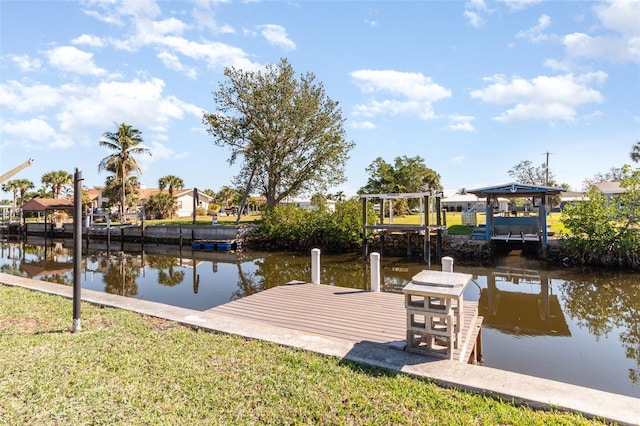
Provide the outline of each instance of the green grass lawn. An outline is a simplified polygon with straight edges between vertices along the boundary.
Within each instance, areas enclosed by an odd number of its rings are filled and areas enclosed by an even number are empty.
[[[234,336],[196,330],[172,322],[115,309],[82,303],[82,331],[70,334],[72,301],[31,290],[0,285],[0,425],[106,425],[307,424],[551,425],[601,424],[575,414],[552,411],[538,411],[492,398],[439,387],[429,382],[299,350]]]

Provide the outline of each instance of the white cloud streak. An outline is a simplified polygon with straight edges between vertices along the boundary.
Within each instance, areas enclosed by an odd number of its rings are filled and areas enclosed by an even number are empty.
[[[602,85],[608,76],[602,72],[595,72],[579,75],[566,74],[559,76],[540,76],[529,80],[516,76],[509,80],[500,74],[487,79],[491,84],[483,89],[475,90],[470,93],[471,97],[493,104],[504,105],[512,104],[514,106],[493,119],[505,123],[511,123],[536,120],[574,122],[578,117],[578,108],[589,104],[603,102],[603,95],[588,85]]]
[[[430,119],[435,118],[432,104],[436,101],[451,97],[451,91],[433,82],[431,78],[419,73],[412,73],[389,70],[358,70],[350,73],[354,83],[364,93],[372,96],[368,103],[357,105],[354,109],[354,114],[359,116],[370,117],[383,114],[397,115],[402,114],[418,115],[423,119]],[[372,97],[378,94],[392,98],[380,100]]]

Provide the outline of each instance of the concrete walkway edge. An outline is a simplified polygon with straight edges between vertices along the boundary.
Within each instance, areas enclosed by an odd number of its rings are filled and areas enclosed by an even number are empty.
[[[483,366],[477,366],[449,361],[434,361],[430,358],[398,350],[386,345],[370,342],[356,342],[322,336],[245,320],[208,311],[198,311],[83,289],[82,300],[94,304],[127,310],[173,321],[194,327],[266,341],[337,357],[359,363],[434,381],[439,385],[499,397],[507,401],[526,404],[534,408],[545,409],[553,408],[581,413],[585,416],[625,425],[640,425],[640,398],[636,398]],[[0,273],[0,283],[27,288],[69,298],[73,297],[72,287]],[[70,330],[72,321],[70,308]]]

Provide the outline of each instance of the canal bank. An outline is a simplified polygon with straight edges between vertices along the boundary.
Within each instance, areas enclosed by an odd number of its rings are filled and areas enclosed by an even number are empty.
[[[431,358],[398,350],[389,345],[363,341],[340,339],[267,324],[218,313],[215,309],[199,311],[88,290],[83,290],[82,297],[84,301],[104,306],[119,308],[178,322],[199,328],[239,335],[249,338],[264,340],[340,358],[434,381],[445,387],[453,387],[498,397],[542,409],[557,408],[579,412],[591,417],[595,417],[622,424],[640,424],[640,401],[635,398],[486,367],[463,364],[446,360],[435,361]],[[0,273],[0,282],[70,298],[72,297],[72,287],[8,275]]]

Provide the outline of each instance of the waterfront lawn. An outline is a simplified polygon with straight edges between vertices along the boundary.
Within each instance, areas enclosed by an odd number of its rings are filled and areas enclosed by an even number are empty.
[[[534,410],[492,398],[439,387],[429,382],[299,350],[234,336],[196,330],[175,323],[122,310],[82,304],[82,331],[70,334],[72,300],[20,288],[0,285],[0,424],[24,425],[83,424],[398,424],[540,424],[598,424],[576,414]]]

